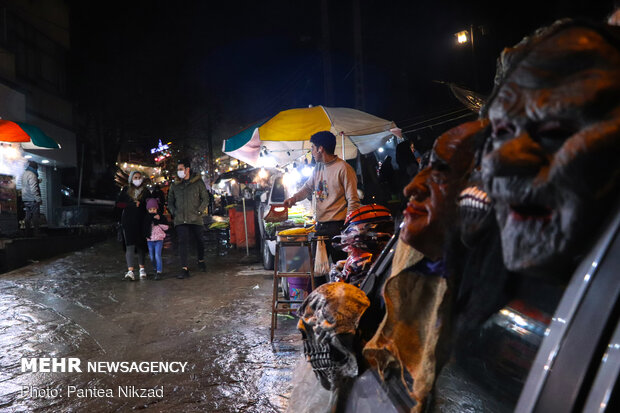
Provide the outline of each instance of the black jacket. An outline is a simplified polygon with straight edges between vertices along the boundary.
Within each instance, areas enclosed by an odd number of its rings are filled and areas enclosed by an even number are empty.
[[[148,211],[145,215],[143,222],[143,231],[145,235],[145,238],[149,238],[151,235],[152,226],[153,224],[157,225],[161,224],[165,225],[169,225],[168,221],[165,216],[160,213],[154,215],[159,215],[160,217],[159,219],[155,219]]]
[[[120,193],[116,204],[123,209],[121,217],[121,224],[125,240],[125,245],[131,245],[146,246],[146,236],[143,229],[143,224],[146,213],[146,200],[148,196],[148,192],[145,187],[138,198],[139,206],[135,206],[137,205],[128,192],[129,187],[124,187]]]

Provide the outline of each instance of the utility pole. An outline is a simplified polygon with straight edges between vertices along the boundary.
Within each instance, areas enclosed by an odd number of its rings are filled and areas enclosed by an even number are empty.
[[[474,35],[474,29],[477,27],[472,24],[471,23],[469,29],[455,33],[457,44],[464,47],[468,43],[470,43],[471,51],[471,65],[473,73],[474,90],[477,92],[479,91],[479,85],[477,68],[476,55],[476,47]],[[483,26],[478,26],[479,32],[481,35],[485,35]]]
[[[469,29],[470,35],[471,44],[472,56],[472,63],[474,75],[474,80],[475,92],[479,92],[479,85],[477,69],[476,58],[475,48],[474,33],[474,25],[470,23],[470,31]]]
[[[363,62],[362,26],[361,21],[361,13],[360,0],[353,0],[354,31],[355,45],[355,71],[354,75],[355,87],[355,107],[359,110],[365,110],[365,92],[364,85]]]
[[[207,158],[208,176],[210,181],[213,181],[215,178],[214,172],[213,151],[213,145],[212,132],[213,128],[212,123],[213,110],[210,103],[207,118],[207,152],[208,150]]]
[[[329,25],[329,7],[328,0],[322,0],[321,3],[322,37],[322,48],[323,71],[324,91],[324,101],[327,106],[334,106],[334,95],[332,73],[331,56],[330,52],[331,48]]]

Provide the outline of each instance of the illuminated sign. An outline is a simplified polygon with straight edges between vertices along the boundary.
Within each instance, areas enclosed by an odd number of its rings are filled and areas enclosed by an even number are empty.
[[[156,163],[158,163],[171,156],[170,148],[171,142],[166,143],[168,144],[163,144],[161,140],[162,139],[160,139],[156,148],[152,148],[151,150],[151,154],[155,154],[156,155],[154,159]]]
[[[156,148],[153,148],[149,151],[151,151],[151,154],[156,154],[154,153],[162,152],[169,149],[169,144],[171,143],[166,144],[162,144],[162,143],[161,139],[160,139]]]
[[[166,153],[158,156],[154,159],[156,163],[157,163],[165,159],[166,158],[171,156],[171,154],[170,153]]]

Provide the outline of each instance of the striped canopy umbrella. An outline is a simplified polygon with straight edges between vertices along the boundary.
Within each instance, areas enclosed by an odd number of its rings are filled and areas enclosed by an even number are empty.
[[[266,119],[256,123],[237,134],[224,141],[222,151],[226,154],[253,166],[257,166],[259,155],[261,148],[261,143],[258,134],[257,128],[265,123]]]
[[[401,136],[401,130],[396,127],[395,123],[358,110],[347,108],[332,108],[320,106],[306,108],[292,109],[281,112],[269,120],[259,122],[225,141],[223,147],[223,152],[254,166],[260,166],[260,155],[262,150],[276,160],[277,164],[282,165],[291,162],[307,153],[311,146],[309,139],[316,132],[327,130],[332,132],[337,138],[336,154],[340,155],[343,159],[352,159],[357,157],[358,151],[364,154],[372,152],[380,147],[392,136]]]
[[[50,137],[44,133],[41,129],[33,125],[21,122],[17,122],[0,119],[0,142],[20,143],[24,149],[59,149],[60,145]]]

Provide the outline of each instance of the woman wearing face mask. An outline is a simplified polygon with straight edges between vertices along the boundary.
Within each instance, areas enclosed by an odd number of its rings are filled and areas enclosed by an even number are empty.
[[[124,187],[120,193],[118,202],[119,206],[124,206],[121,218],[121,225],[123,232],[126,249],[126,260],[128,270],[123,278],[135,281],[134,268],[134,260],[136,252],[138,253],[139,277],[142,279],[147,277],[145,269],[146,237],[144,233],[143,223],[146,212],[146,199],[149,194],[141,172],[137,171],[132,171],[129,176],[128,186]]]

